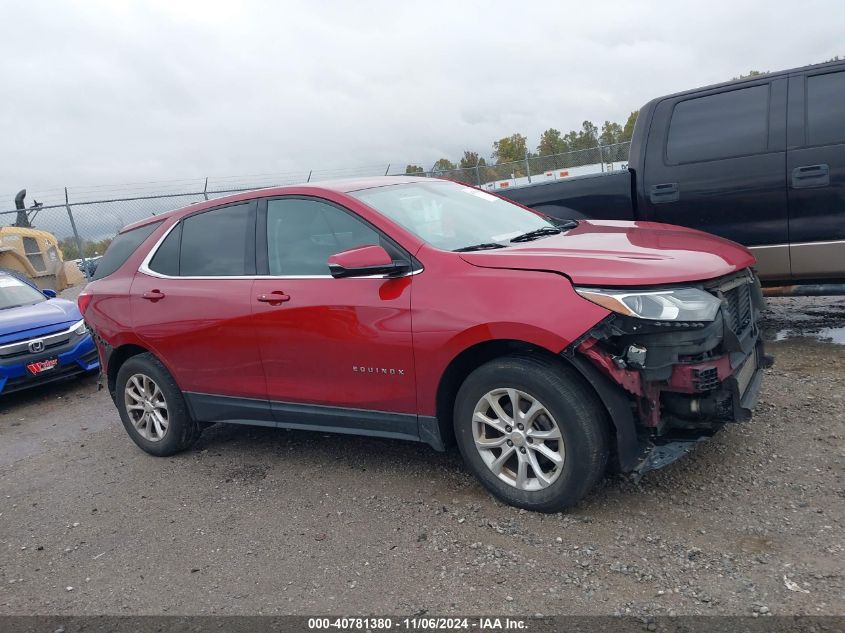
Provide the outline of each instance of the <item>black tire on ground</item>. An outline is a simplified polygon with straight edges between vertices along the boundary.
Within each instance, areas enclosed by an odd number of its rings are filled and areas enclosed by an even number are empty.
[[[457,395],[454,410],[454,424],[457,443],[465,462],[484,486],[498,499],[510,505],[540,512],[556,512],[573,505],[583,498],[603,476],[607,467],[609,437],[607,413],[595,393],[579,374],[561,361],[528,355],[513,355],[495,359],[478,368],[466,378]],[[547,487],[536,490],[523,490],[502,480],[487,466],[475,444],[472,419],[476,405],[487,393],[500,388],[512,388],[524,392],[540,402],[551,414],[560,429],[565,453],[560,473],[557,479]]]
[[[202,427],[190,417],[184,397],[174,379],[158,359],[149,352],[130,357],[119,369],[116,381],[116,403],[124,427],[131,438],[145,452],[157,456],[168,456],[182,451],[194,444],[201,435]],[[137,374],[146,375],[157,384],[164,396],[167,406],[168,427],[161,440],[151,441],[141,436],[132,423],[125,405],[125,388],[131,377]]]

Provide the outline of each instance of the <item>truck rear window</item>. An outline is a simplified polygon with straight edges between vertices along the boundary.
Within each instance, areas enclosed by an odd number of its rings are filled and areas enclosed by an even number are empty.
[[[162,222],[155,222],[117,235],[111,243],[97,266],[93,280],[101,279],[113,273],[122,266],[125,262]]]

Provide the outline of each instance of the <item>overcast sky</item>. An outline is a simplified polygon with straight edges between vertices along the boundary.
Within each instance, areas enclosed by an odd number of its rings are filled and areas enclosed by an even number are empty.
[[[588,118],[599,125],[606,119],[621,121],[653,96],[725,80],[751,69],[778,70],[845,55],[845,2],[722,1],[698,2],[516,2],[402,2],[394,1],[219,2],[175,0],[132,2],[86,0],[79,2],[3,2],[0,8],[0,194],[9,197],[24,185],[34,192],[65,185],[95,185],[214,176],[233,176],[392,163],[401,170],[408,161],[428,167],[441,155],[456,160],[465,148],[489,157],[494,139],[516,132],[526,134],[533,148],[541,131],[551,126],[567,132]]]

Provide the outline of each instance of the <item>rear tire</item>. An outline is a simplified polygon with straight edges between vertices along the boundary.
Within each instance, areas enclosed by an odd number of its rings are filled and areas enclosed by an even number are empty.
[[[498,499],[512,506],[543,512],[557,512],[580,501],[604,474],[608,460],[608,428],[607,414],[594,392],[580,375],[557,360],[525,355],[515,355],[495,359],[478,368],[467,377],[457,395],[454,411],[454,424],[457,443],[465,461],[482,484]]]
[[[182,451],[194,444],[201,434],[202,429],[198,423],[191,419],[184,397],[176,382],[159,360],[149,352],[130,357],[119,369],[116,380],[115,399],[123,425],[132,440],[147,453],[157,456],[168,456]]]

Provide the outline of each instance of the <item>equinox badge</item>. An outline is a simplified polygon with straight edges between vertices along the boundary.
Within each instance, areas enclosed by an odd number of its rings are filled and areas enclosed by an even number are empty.
[[[353,372],[386,375],[404,375],[404,369],[384,368],[375,367],[353,366]]]

